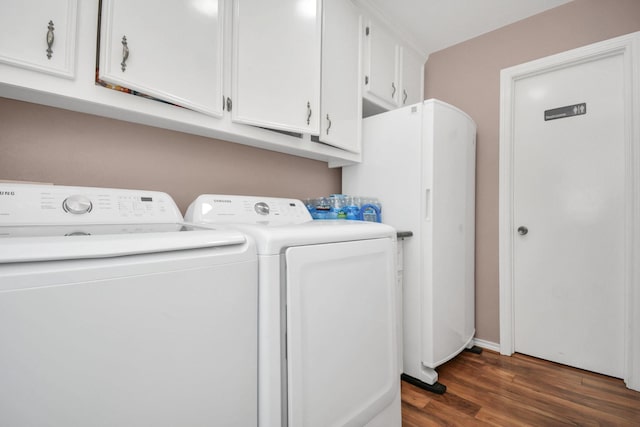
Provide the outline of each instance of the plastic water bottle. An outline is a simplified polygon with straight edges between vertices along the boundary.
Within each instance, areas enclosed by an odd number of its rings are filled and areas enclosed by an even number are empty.
[[[360,213],[360,209],[359,205],[358,198],[353,196],[347,196],[345,200],[346,204],[345,208],[346,214],[346,220],[356,220],[360,219],[359,217]]]

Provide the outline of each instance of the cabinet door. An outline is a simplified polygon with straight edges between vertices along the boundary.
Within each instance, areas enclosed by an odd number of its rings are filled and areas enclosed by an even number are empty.
[[[213,0],[194,2],[139,0],[102,0],[100,61],[99,79],[194,110],[215,116],[222,117],[222,78],[223,12],[224,0]]]
[[[77,0],[3,0],[0,15],[0,61],[6,63],[38,71],[70,78],[75,77],[75,53],[77,22]]]
[[[396,41],[392,35],[383,27],[371,21],[365,33],[367,55],[366,55],[365,96],[369,100],[389,109],[397,108],[400,89],[398,80],[398,46]]]
[[[399,102],[401,106],[414,104],[422,101],[424,97],[423,90],[423,76],[424,62],[420,56],[412,50],[404,46],[401,50],[401,55],[402,59],[401,63],[402,73],[401,90]]]
[[[360,78],[361,74],[360,63],[361,18],[358,10],[350,1],[340,0],[323,0],[322,84],[321,89],[321,118],[320,141],[349,151],[360,152],[361,146],[361,123],[362,111]]]
[[[286,131],[319,134],[320,65],[321,51],[321,0],[237,0],[234,7],[233,24],[234,50],[233,54],[232,95],[233,100],[232,119],[237,122]]]

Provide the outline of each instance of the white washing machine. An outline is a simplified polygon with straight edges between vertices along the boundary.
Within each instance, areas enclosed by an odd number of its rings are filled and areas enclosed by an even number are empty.
[[[209,229],[187,226],[170,196],[160,192],[73,187],[0,184],[0,426],[257,426],[257,257],[254,242],[238,231]]]
[[[400,370],[398,356],[396,304],[396,231],[388,225],[355,221],[314,221],[301,201],[289,199],[219,195],[202,195],[191,204],[184,219],[189,222],[217,226],[225,225],[243,231],[257,240],[259,266],[259,427],[297,427],[364,426],[401,427]]]

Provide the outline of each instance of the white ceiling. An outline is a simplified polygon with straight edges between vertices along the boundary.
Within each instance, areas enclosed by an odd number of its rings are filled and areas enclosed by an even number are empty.
[[[404,37],[409,39],[425,56],[429,54],[483,34],[520,20],[566,3],[572,0],[362,0],[357,2],[397,29]]]

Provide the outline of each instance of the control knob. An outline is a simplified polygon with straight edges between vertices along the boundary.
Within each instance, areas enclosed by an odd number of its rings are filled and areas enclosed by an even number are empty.
[[[87,213],[91,211],[93,206],[91,200],[85,196],[81,195],[72,195],[64,200],[62,206],[65,212],[78,215]]]
[[[259,202],[254,205],[254,209],[257,214],[264,216],[269,215],[270,211],[269,205],[267,203],[263,202]]]

